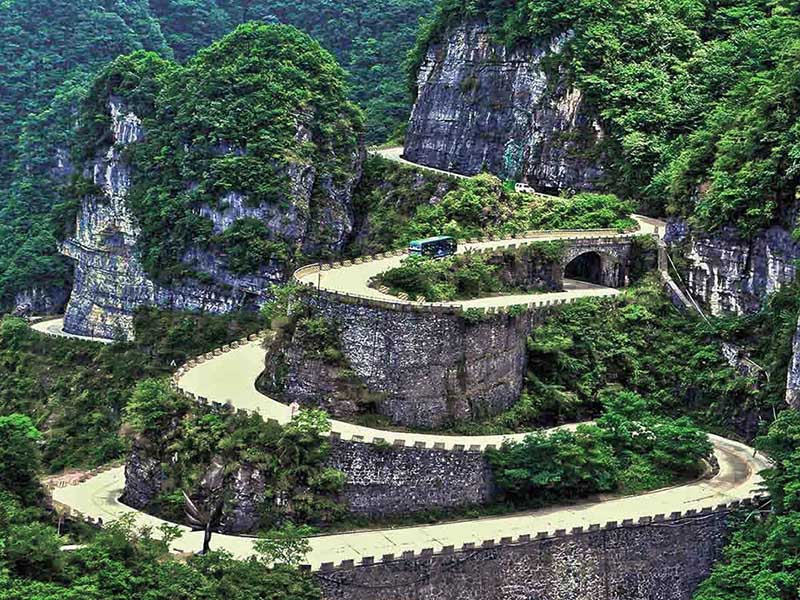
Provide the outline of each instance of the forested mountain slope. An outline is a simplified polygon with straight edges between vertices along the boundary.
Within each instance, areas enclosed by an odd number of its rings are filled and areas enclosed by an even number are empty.
[[[638,202],[640,212],[673,218],[667,238],[686,259],[682,276],[692,294],[715,314],[730,312],[742,314],[758,310],[767,295],[795,279],[800,248],[796,226],[797,190],[800,179],[800,10],[796,1],[729,0],[689,1],[622,0],[610,3],[548,1],[444,0],[424,30],[414,53],[411,85],[417,96],[406,138],[405,157],[428,166],[471,174],[486,168],[504,177],[525,181],[540,190],[604,190]]]
[[[482,27],[487,27],[498,52],[520,52],[523,59],[542,63],[531,81],[517,81],[516,95],[525,87],[541,87],[538,78],[545,78],[544,101],[564,87],[580,94],[582,114],[600,130],[592,146],[579,149],[598,158],[605,173],[598,186],[647,203],[653,212],[689,216],[695,224],[709,231],[732,223],[746,236],[774,222],[793,201],[800,176],[800,76],[796,67],[800,58],[800,4],[792,0],[769,2],[762,0],[626,0],[610,3],[578,1],[443,0],[421,35],[415,53],[411,84],[420,95],[411,127],[426,131],[415,119],[434,121],[446,110],[476,113],[482,103],[488,104],[488,125],[493,125],[491,109],[510,101],[482,88],[484,73],[504,57],[496,52],[482,59],[483,48],[467,48],[475,53],[465,60],[461,92],[429,115],[420,104],[436,102],[456,60],[442,57],[462,52],[461,44]],[[577,150],[573,137],[583,132],[572,125],[559,142],[569,151]],[[503,154],[513,139],[488,148],[488,153]],[[424,158],[424,140],[410,139]],[[529,108],[536,120],[538,104]],[[530,145],[548,143],[534,137]]]
[[[301,3],[249,0],[104,0],[97,2],[84,0],[55,4],[38,0],[8,0],[0,4],[0,90],[0,258],[0,306],[8,307],[22,291],[36,290],[37,295],[23,294],[16,301],[34,304],[37,311],[51,310],[63,301],[71,274],[67,261],[56,254],[56,233],[66,218],[58,209],[64,195],[62,189],[73,169],[68,150],[78,105],[96,72],[118,56],[142,49],[181,61],[249,19],[294,24],[316,38],[350,71],[351,97],[363,107],[369,120],[368,133],[370,141],[383,141],[404,121],[408,110],[402,63],[416,32],[418,18],[431,10],[434,0],[347,0],[340,2],[317,0]]]

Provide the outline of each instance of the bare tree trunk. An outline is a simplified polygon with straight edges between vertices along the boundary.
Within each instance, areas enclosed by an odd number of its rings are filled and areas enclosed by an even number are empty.
[[[210,543],[212,535],[212,524],[210,521],[206,526],[204,533],[204,537],[202,553],[204,555],[208,554],[210,550]]]

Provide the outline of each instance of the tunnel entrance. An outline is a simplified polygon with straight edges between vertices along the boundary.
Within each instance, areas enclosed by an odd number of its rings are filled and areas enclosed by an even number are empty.
[[[604,285],[605,283],[603,275],[603,261],[601,256],[596,252],[588,252],[577,257],[567,264],[564,273],[564,278],[588,282],[593,284]]]

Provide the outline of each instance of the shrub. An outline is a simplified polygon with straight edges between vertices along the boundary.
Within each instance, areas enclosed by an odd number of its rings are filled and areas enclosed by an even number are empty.
[[[617,490],[632,493],[661,487],[699,473],[701,459],[707,458],[712,452],[712,446],[707,437],[685,418],[674,420],[648,412],[648,402],[636,394],[628,392],[609,393],[604,396],[606,411],[595,425],[580,425],[575,432],[560,430],[549,434],[540,432],[529,435],[521,442],[506,442],[500,449],[487,453],[498,484],[508,498],[523,505],[551,501],[565,497],[576,498],[599,492]]]

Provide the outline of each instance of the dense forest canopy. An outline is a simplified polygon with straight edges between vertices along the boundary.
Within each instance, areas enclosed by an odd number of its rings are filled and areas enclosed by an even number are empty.
[[[219,207],[231,191],[242,195],[249,206],[276,205],[288,213],[297,203],[288,173],[292,168],[313,165],[317,182],[324,177],[339,186],[353,176],[353,157],[358,154],[363,127],[361,111],[347,99],[345,74],[332,56],[309,36],[290,26],[250,23],[241,26],[182,65],[162,59],[155,53],[139,52],[118,58],[99,74],[80,110],[77,149],[87,161],[106,149],[112,118],[109,100],[116,97],[141,120],[145,138],[127,149],[132,169],[132,187],[126,201],[141,231],[138,243],[144,267],[154,280],[168,280],[185,275],[187,267],[180,261],[190,246],[227,252],[231,270],[246,272],[266,263],[275,255],[287,257],[289,240],[276,239],[264,223],[253,218],[238,220],[221,235],[214,235],[211,220],[198,214],[199,206]],[[72,209],[80,203],[81,185],[70,197]],[[255,256],[246,256],[255,247]]]
[[[423,29],[412,62],[419,66],[430,43],[441,39],[448,27],[464,20],[488,20],[498,40],[510,45],[540,42],[568,32],[570,37],[560,62],[594,107],[609,135],[605,139],[611,189],[624,197],[639,198],[654,212],[691,216],[695,224],[709,230],[733,223],[746,235],[773,222],[794,199],[800,176],[800,71],[800,4],[795,0],[624,0],[613,2],[546,0],[443,0]],[[411,68],[412,88],[416,68]]]
[[[57,232],[69,216],[60,208],[65,177],[71,170],[67,149],[72,138],[77,109],[97,72],[119,56],[139,50],[150,50],[167,59],[181,62],[249,20],[292,24],[311,34],[338,58],[349,73],[350,95],[364,110],[368,118],[367,134],[369,142],[381,142],[391,136],[407,117],[409,106],[402,65],[406,51],[413,43],[419,17],[431,11],[435,0],[364,0],[288,2],[280,0],[77,0],[56,5],[42,0],[8,0],[0,3],[0,131],[0,246],[0,305],[8,305],[18,291],[35,286],[43,288],[65,286],[70,276],[67,260],[59,257],[56,247]]]

